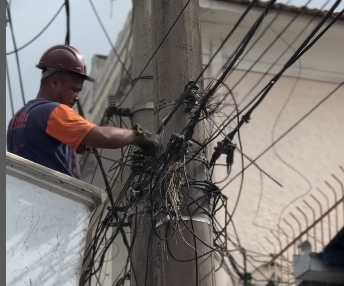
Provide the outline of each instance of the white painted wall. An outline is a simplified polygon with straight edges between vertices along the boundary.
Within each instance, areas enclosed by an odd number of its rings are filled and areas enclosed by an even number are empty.
[[[88,225],[91,212],[102,202],[102,190],[93,186],[38,165],[9,153],[6,153],[6,285],[17,286],[33,285],[38,286],[77,286],[79,281]]]
[[[311,194],[320,201],[324,213],[328,209],[327,200],[330,207],[343,196],[340,183],[344,183],[344,174],[340,167],[344,165],[344,149],[342,148],[344,141],[343,125],[344,87],[342,86],[331,98],[257,161],[260,167],[284,185],[282,189],[252,166],[246,170],[238,207],[234,216],[234,221],[241,244],[249,253],[248,271],[254,271],[255,285],[266,285],[266,277],[270,278],[274,274],[287,281],[293,280],[292,275],[286,275],[286,267],[283,278],[279,267],[262,267],[264,261],[271,261],[269,255],[278,253],[284,246],[292,240],[292,231],[283,219],[291,224],[296,234],[300,233],[299,225],[290,214],[291,211],[301,223],[301,230],[306,229],[306,221],[298,207],[306,214],[309,225],[314,221],[313,214],[304,202],[308,202],[315,211],[316,219],[320,216],[320,209]],[[340,84],[344,78],[343,58],[340,51],[344,45],[344,39],[337,36],[344,31],[343,20],[328,31],[320,41],[285,73],[252,115],[250,122],[242,127],[241,132],[244,153],[254,159],[281,135]],[[272,25],[274,32],[270,29],[263,35],[261,34],[266,24],[272,20],[272,12],[252,41],[259,40],[226,81],[234,94],[237,102],[242,102],[241,108],[257,95],[280,69],[314,27],[314,22],[296,43],[291,45],[299,32],[310,18],[302,17],[293,23],[291,27],[257,63],[253,64],[262,54],[276,36],[289,22],[291,16],[284,15]],[[202,26],[203,58],[205,64],[214,53],[244,8],[236,5],[231,6],[220,2],[201,1],[204,5]],[[214,60],[207,73],[207,77],[214,77],[242,39],[255,18],[251,17],[237,31]],[[329,222],[326,218],[323,225],[325,246],[336,233],[336,218],[337,216],[339,229],[344,225],[343,204],[338,209],[338,214],[332,213]],[[229,197],[229,211],[232,212],[239,194],[240,177],[223,189],[223,193]],[[232,285],[232,281],[224,271],[220,270],[216,275],[217,286]],[[314,251],[321,252],[322,230],[318,224],[317,231],[318,249],[314,249],[314,238],[310,238]],[[217,167],[215,171],[215,181],[221,181],[227,176],[224,167]],[[236,153],[232,177],[241,171],[240,154]],[[285,54],[277,64],[264,76],[272,64],[285,49]],[[234,107],[227,107],[222,110],[224,116],[230,115]],[[232,254],[242,266],[243,256],[236,252]],[[335,195],[329,186],[324,183],[325,179],[335,190]],[[293,252],[289,251],[288,258],[291,262]],[[219,213],[218,219],[223,221],[223,213]],[[278,224],[286,233],[288,238],[280,231]],[[232,226],[229,234],[235,234]],[[257,11],[251,15],[258,17]],[[272,229],[278,238],[272,235]],[[332,174],[339,178],[339,183]],[[229,180],[219,185],[224,186]],[[214,143],[223,139],[219,137]],[[300,242],[306,240],[305,235]],[[225,157],[219,162],[224,163]],[[324,196],[318,189],[324,191]],[[231,132],[228,127],[226,133]],[[225,92],[223,87],[220,92]],[[220,122],[220,118],[215,119]]]
[[[338,167],[344,165],[344,135],[343,130],[344,116],[343,112],[344,100],[344,87],[341,87],[331,98],[256,162],[260,167],[283,185],[282,189],[263,174],[254,166],[249,167],[244,174],[244,183],[237,210],[233,218],[241,243],[251,255],[248,269],[252,270],[261,263],[253,261],[252,256],[261,261],[269,261],[268,254],[280,252],[279,240],[274,237],[270,230],[278,231],[278,222],[289,236],[288,241],[292,239],[292,230],[283,222],[283,218],[293,225],[297,235],[300,231],[297,222],[289,215],[291,211],[301,222],[302,230],[306,228],[306,222],[303,216],[295,207],[300,207],[307,215],[309,224],[314,222],[311,210],[303,203],[304,199],[314,208],[316,215],[320,217],[320,211],[318,205],[309,195],[313,194],[321,202],[324,211],[328,209],[326,199],[316,188],[322,189],[329,200],[330,206],[336,202],[333,192],[324,182],[326,180],[333,186],[336,192],[337,200],[343,196],[340,184],[330,174],[336,175],[344,184],[344,172]],[[250,123],[243,126],[241,132],[244,153],[254,159],[337,86],[336,84],[326,83],[307,80],[300,80],[290,77],[282,77],[263,102],[252,115]],[[229,211],[232,211],[239,194],[240,177],[222,191],[229,199]],[[217,286],[231,285],[231,281],[226,274],[220,271],[217,277]],[[241,171],[241,161],[240,154],[236,152],[232,177]],[[217,167],[215,171],[215,181],[221,181],[227,176],[224,167]],[[242,85],[237,90],[237,101],[244,96],[251,85]],[[328,220],[324,220],[324,241],[325,245],[330,241]],[[259,77],[260,73],[250,73],[247,78],[246,83],[254,83]],[[339,207],[339,228],[344,225],[343,207]],[[231,80],[235,80],[243,75],[244,71],[236,71],[231,76]],[[336,233],[335,226],[335,217],[333,213],[331,218],[332,236]],[[285,235],[280,235],[283,247],[287,244]],[[242,265],[242,256],[233,254],[238,260]],[[318,227],[317,237],[321,242],[321,231]],[[228,114],[233,110],[226,108],[223,113]],[[225,164],[225,156],[219,161]],[[220,212],[218,216],[220,220],[224,217]],[[245,166],[249,163],[245,158]],[[317,251],[321,251],[319,243]],[[219,185],[227,184],[228,180]],[[239,144],[237,138],[234,143]],[[230,234],[234,233],[230,227]],[[269,76],[264,82],[268,82]]]

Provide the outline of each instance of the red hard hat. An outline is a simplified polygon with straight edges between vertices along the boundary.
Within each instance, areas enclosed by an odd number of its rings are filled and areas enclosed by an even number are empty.
[[[39,64],[35,66],[43,70],[49,68],[53,68],[63,70],[65,70],[76,73],[82,76],[89,81],[93,81],[95,80],[87,75],[87,69],[86,64],[84,58],[77,49],[67,45],[57,45],[48,49],[42,56],[39,62]]]

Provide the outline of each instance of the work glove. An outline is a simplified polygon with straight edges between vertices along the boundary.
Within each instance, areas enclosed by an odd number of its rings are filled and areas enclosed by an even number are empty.
[[[138,147],[141,149],[141,153],[146,156],[150,156],[154,157],[154,156],[158,155],[159,151],[160,144],[159,135],[157,134],[153,135],[149,132],[146,131],[137,123],[133,125],[132,129],[135,130],[136,134],[138,138],[133,144],[133,145]]]

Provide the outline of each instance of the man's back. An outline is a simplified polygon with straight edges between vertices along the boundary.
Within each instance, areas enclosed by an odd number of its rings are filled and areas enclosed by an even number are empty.
[[[7,136],[7,145],[8,151],[26,159],[68,175],[79,178],[79,174],[76,159],[76,154],[75,149],[68,146],[55,138],[55,134],[63,137],[63,131],[54,123],[58,118],[58,110],[62,108],[70,108],[63,106],[59,103],[41,99],[37,99],[29,102],[21,109],[17,112],[10,122],[8,127]],[[65,136],[68,136],[67,131]]]

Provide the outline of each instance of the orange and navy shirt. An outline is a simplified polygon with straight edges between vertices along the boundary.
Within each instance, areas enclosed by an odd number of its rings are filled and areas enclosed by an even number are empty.
[[[96,126],[83,118],[71,108],[62,104],[41,99],[36,99],[28,102],[21,110],[19,110],[11,120],[8,127],[7,136],[7,147],[9,152],[54,170],[76,178],[80,178],[79,168],[76,156],[76,152],[86,135]]]

